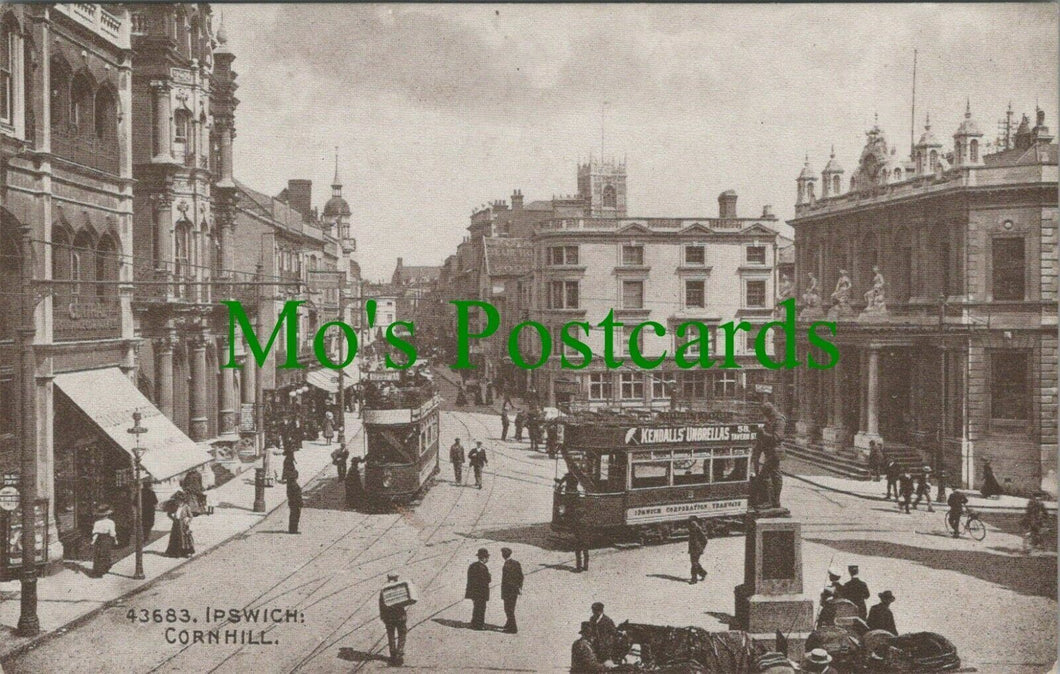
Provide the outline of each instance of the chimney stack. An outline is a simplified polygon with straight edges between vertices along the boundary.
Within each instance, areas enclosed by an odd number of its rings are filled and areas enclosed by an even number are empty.
[[[513,193],[511,197],[512,206],[512,210],[521,210],[523,207],[523,196],[520,190],[516,189]]]
[[[773,212],[772,207],[769,203],[763,206],[762,217],[764,219],[775,219],[775,216]]]
[[[311,215],[311,197],[312,181],[304,179],[292,179],[288,181],[288,203],[291,208],[299,213],[306,219],[310,219]]]
[[[731,190],[727,190],[719,195],[718,199],[719,205],[719,219],[737,219],[737,214],[736,206],[737,200],[737,195],[735,191]]]

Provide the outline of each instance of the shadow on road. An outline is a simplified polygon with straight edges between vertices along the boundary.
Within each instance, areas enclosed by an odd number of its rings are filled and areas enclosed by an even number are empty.
[[[463,629],[472,630],[471,623],[463,621],[441,618],[435,618],[431,621],[443,626],[455,629]],[[482,631],[490,631],[503,632],[503,627],[486,623]]]
[[[359,662],[380,661],[385,662],[389,660],[385,655],[377,653],[372,653],[358,650],[347,647],[339,648],[338,659],[350,662]]]
[[[646,577],[652,578],[656,578],[678,582],[684,584],[688,584],[689,579],[676,576],[668,574],[646,574]]]
[[[481,538],[504,543],[515,543],[534,546],[544,550],[553,551],[566,551],[570,549],[569,542],[564,540],[552,532],[548,523],[531,525],[475,532],[473,535],[465,533],[465,537],[477,539]]]
[[[816,538],[806,538],[811,542],[818,543],[844,552],[890,559],[904,559],[934,569],[949,570],[1005,587],[1021,595],[1057,599],[1057,557],[1012,557],[974,550],[943,550],[923,548],[880,541],[852,540],[841,540],[835,541]]]

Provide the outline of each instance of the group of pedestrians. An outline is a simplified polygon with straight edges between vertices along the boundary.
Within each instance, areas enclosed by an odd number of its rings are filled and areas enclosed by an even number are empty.
[[[487,604],[490,599],[490,586],[492,579],[488,566],[490,555],[486,548],[480,548],[476,555],[476,560],[468,567],[465,598],[472,601],[472,615],[470,625],[472,630],[486,630],[485,617]],[[504,546],[501,550],[503,561],[501,583],[501,594],[506,620],[502,631],[513,634],[518,632],[516,613],[516,605],[523,588],[524,576],[520,562],[512,558],[512,550]]]
[[[557,454],[559,445],[559,431],[558,422],[546,420],[544,416],[538,408],[532,407],[528,410],[517,409],[506,400],[502,405],[500,414],[501,426],[501,441],[507,441],[510,427],[514,425],[513,441],[522,443],[525,430],[532,451],[540,451],[543,446],[550,457],[554,458]],[[516,409],[513,420],[509,418],[510,409]]]
[[[849,580],[842,584],[840,572],[828,569],[828,582],[821,592],[819,610],[816,622],[817,629],[835,625],[837,610],[836,601],[847,600],[856,607],[859,618],[865,622],[870,630],[883,629],[897,636],[893,613],[890,608],[897,597],[888,589],[878,594],[879,602],[868,610],[866,602],[871,596],[867,584],[860,579],[858,565],[848,565]]]
[[[474,476],[476,488],[482,489],[482,472],[488,461],[486,450],[482,445],[481,441],[476,441],[475,446],[465,456],[465,450],[459,439],[455,438],[449,454],[454,473],[454,484],[462,486],[464,482],[463,466],[466,462],[471,468]]]

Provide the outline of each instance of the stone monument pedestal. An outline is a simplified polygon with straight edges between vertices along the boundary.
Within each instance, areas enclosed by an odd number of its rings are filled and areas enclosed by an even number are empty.
[[[798,662],[803,656],[805,642],[814,626],[814,601],[804,594],[801,552],[801,525],[789,518],[749,519],[745,547],[745,582],[735,588],[735,613],[734,628],[748,632],[753,639],[769,648],[775,648],[777,631],[786,638],[788,645],[788,657]]]

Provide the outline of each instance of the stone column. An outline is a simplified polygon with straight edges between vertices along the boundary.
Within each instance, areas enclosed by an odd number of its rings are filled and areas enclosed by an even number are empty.
[[[236,433],[237,421],[237,410],[239,398],[235,382],[235,370],[231,368],[221,368],[221,393],[219,417],[219,434]],[[227,340],[223,340],[222,348],[227,352]],[[227,355],[222,354],[220,362],[226,362]]]
[[[822,430],[822,437],[825,445],[834,451],[840,451],[846,443],[846,434],[843,427],[844,405],[842,386],[842,376],[841,367],[838,363],[832,370],[830,381],[831,395],[829,421],[829,425]]]
[[[232,146],[233,131],[231,121],[223,118],[216,118],[215,123],[216,127],[219,132],[220,140],[219,144],[220,164],[219,168],[220,174],[218,185],[222,187],[234,187],[233,175]]]
[[[813,419],[813,379],[808,370],[800,369],[797,374],[798,418],[796,425],[796,439],[799,444],[805,445],[810,442],[814,426]]]
[[[863,431],[858,433],[855,439],[856,446],[863,449],[868,449],[870,441],[874,440],[878,441],[882,440],[878,431],[879,363],[879,347],[870,346],[866,357],[867,371],[865,376],[866,386],[864,424]]]
[[[169,83],[164,81],[152,81],[151,86],[154,96],[154,109],[155,119],[154,129],[157,146],[157,151],[152,159],[152,163],[176,163],[171,153],[172,138],[171,133],[171,103],[169,95],[170,89]]]
[[[167,191],[154,196],[156,211],[156,230],[155,234],[156,248],[156,268],[158,281],[170,281],[172,272],[174,268],[174,232],[172,206],[173,202],[173,195]],[[163,295],[170,296],[176,291],[172,286],[163,286]]]
[[[208,431],[208,418],[206,406],[207,399],[206,394],[207,379],[206,374],[206,335],[201,333],[193,336],[190,341],[190,363],[191,385],[189,393],[190,405],[189,434],[192,440],[199,441],[206,439]]]
[[[173,352],[175,341],[172,335],[167,335],[156,340],[154,345],[155,361],[155,403],[163,414],[169,419],[173,420]]]

